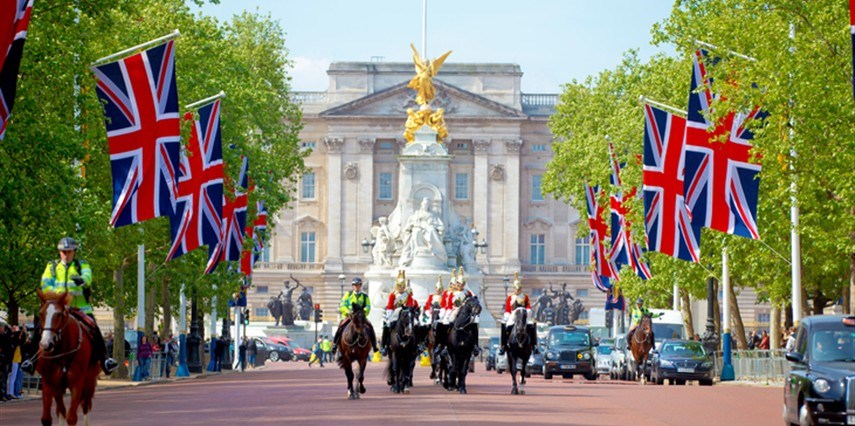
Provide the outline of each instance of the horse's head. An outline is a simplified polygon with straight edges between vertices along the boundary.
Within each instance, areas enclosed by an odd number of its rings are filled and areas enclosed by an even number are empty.
[[[61,293],[53,293],[55,292],[44,293],[38,290],[38,296],[42,303],[40,310],[40,326],[43,331],[41,339],[39,344],[42,349],[47,352],[51,351],[58,341],[60,332],[64,328],[68,321],[69,309],[69,305],[72,298],[71,294],[67,292]]]
[[[351,319],[351,323],[356,331],[361,332],[365,326],[367,320],[363,306],[359,304],[354,304],[352,307],[352,311],[350,315]]]
[[[644,314],[642,318],[639,326],[642,332],[646,335],[650,333],[652,328],[652,316],[648,314]]]
[[[413,336],[416,323],[418,316],[415,307],[403,307],[398,318],[397,325],[397,329],[400,335],[407,337]]]
[[[475,295],[466,299],[459,313],[454,322],[456,327],[464,327],[473,322],[480,314],[482,309],[479,300]]]

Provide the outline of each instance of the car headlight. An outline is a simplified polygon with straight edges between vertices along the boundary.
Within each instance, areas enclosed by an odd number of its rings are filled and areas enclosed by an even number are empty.
[[[712,363],[708,361],[701,363],[701,367],[705,369],[708,369],[712,367]]]
[[[829,391],[831,387],[828,381],[824,379],[820,378],[821,379],[816,379],[813,383],[814,389],[819,393],[824,393]]]
[[[583,359],[588,360],[592,359],[591,358],[591,354],[587,352],[586,351],[583,355]]]
[[[674,365],[674,363],[672,361],[660,359],[660,366],[663,367],[673,367]]]
[[[546,357],[548,360],[552,360],[557,359],[557,354],[552,352],[547,352],[546,355]]]

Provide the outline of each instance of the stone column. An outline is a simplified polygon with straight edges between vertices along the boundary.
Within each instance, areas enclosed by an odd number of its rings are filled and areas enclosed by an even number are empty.
[[[374,147],[376,139],[365,137],[358,139],[360,149],[358,179],[359,184],[358,193],[358,206],[362,206],[356,209],[357,216],[355,225],[352,229],[358,230],[355,235],[357,246],[357,251],[360,262],[371,263],[371,258],[370,249],[368,253],[362,253],[362,247],[359,245],[364,237],[371,240],[370,231],[373,220],[373,209],[367,206],[374,206],[374,184],[375,178],[373,168],[374,163],[373,159]]]
[[[342,272],[342,226],[342,192],[341,188],[342,180],[342,149],[345,141],[341,138],[328,137],[323,140],[328,151],[327,160],[327,198],[326,206],[327,212],[326,225],[328,232],[326,240],[327,251],[324,268],[328,272]]]
[[[491,223],[488,216],[489,196],[489,172],[488,168],[489,152],[491,140],[487,139],[476,139],[473,141],[474,149],[473,194],[473,221],[475,228],[479,231],[482,238],[488,238],[488,248],[493,246],[493,242],[489,239]],[[489,254],[483,255],[479,253],[476,258],[479,265],[484,265],[488,264]]]
[[[506,170],[505,175],[506,181],[504,211],[504,224],[507,228],[504,233],[503,249],[507,271],[518,270],[520,263],[519,253],[520,249],[520,204],[528,200],[520,200],[521,188],[520,176],[522,171],[520,164],[520,154],[523,143],[522,139],[505,140],[506,155]]]

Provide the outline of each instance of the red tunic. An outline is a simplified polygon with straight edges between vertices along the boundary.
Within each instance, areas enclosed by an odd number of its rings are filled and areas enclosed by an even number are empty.
[[[441,301],[440,303],[441,309],[450,309],[452,308],[451,304],[451,300],[454,293],[450,290],[445,290],[442,294]]]
[[[395,302],[397,298],[397,293],[393,292],[390,294],[386,308],[388,310],[393,310],[397,308]],[[411,294],[408,294],[406,301],[404,306],[409,307],[418,307],[418,305],[413,298]]]
[[[505,308],[504,312],[510,315],[513,311],[513,307],[516,302],[517,295],[511,294],[506,300]],[[528,295],[523,295],[525,300],[525,308],[531,310],[530,300]]]
[[[433,303],[436,299],[441,305],[441,301],[442,295],[436,295],[435,293],[431,293],[433,294],[430,294],[424,306],[424,311],[427,313],[431,313]]]

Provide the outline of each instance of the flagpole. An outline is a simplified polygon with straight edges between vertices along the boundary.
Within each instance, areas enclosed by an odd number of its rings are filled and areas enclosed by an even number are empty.
[[[427,5],[426,7],[427,0],[423,0],[423,10],[422,33],[422,54],[424,58],[427,58],[426,41],[426,36],[427,14],[426,16],[427,10]]]
[[[90,65],[94,66],[111,60],[135,51],[147,48],[148,47],[154,45],[176,38],[180,36],[180,31],[176,28],[172,33],[158,38],[121,51],[96,60]]]
[[[687,111],[669,105],[654,101],[642,95],[638,98],[640,102],[655,106],[661,108],[669,110],[683,116],[688,116]]]
[[[722,340],[723,364],[720,379],[722,381],[731,381],[735,379],[735,375],[731,358],[732,352],[732,341],[730,328],[731,318],[731,310],[730,301],[732,289],[730,284],[729,261],[728,249],[726,245],[722,249],[722,274],[723,298],[722,329],[723,327]]]
[[[209,97],[189,104],[185,105],[185,109],[189,110],[194,108],[214,101],[218,99],[221,99],[226,97],[225,91],[221,91],[217,94]]]
[[[757,59],[740,53],[725,49],[722,49],[712,44],[708,43],[695,39],[695,44],[705,47],[711,50],[722,51],[728,53],[729,55],[738,57],[747,60],[755,62],[757,61]]]
[[[790,168],[792,175],[790,189],[791,205],[791,304],[793,321],[794,325],[798,324],[802,318],[801,287],[801,267],[799,221],[800,212],[797,200],[797,175],[795,169],[795,161],[797,154],[794,144],[794,123],[791,116],[789,122],[789,136],[791,144],[791,157]],[[795,26],[791,23],[789,36],[793,42],[795,39]],[[794,46],[789,50],[794,53]]]

